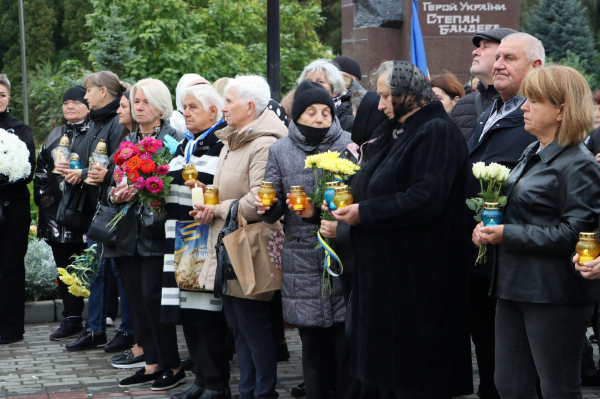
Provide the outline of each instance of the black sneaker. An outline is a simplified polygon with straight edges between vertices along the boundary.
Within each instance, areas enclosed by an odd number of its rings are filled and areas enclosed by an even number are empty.
[[[157,391],[160,390],[167,390],[176,387],[177,385],[185,383],[185,371],[181,368],[175,375],[171,369],[164,371],[160,377],[156,379],[152,385],[151,390]]]
[[[106,344],[107,340],[106,333],[96,334],[92,332],[87,331],[84,335],[80,336],[77,340],[70,343],[65,346],[67,351],[82,351],[90,349],[96,349],[100,348]]]
[[[152,383],[154,381],[162,375],[162,371],[154,372],[156,373],[146,374],[145,366],[140,369],[132,376],[128,377],[124,379],[119,382],[119,387],[127,387],[138,386]]]
[[[134,340],[133,334],[132,334],[119,330],[110,342],[108,342],[104,348],[104,352],[111,353],[121,352],[132,348],[135,343]]]
[[[132,351],[129,350],[124,353],[120,355],[115,356],[110,359],[111,364],[114,368],[123,369],[130,369],[135,368],[142,367],[146,366],[145,355],[143,354],[139,356],[135,357]]]
[[[6,336],[0,336],[0,345],[9,344],[15,343],[15,342],[23,340],[23,338],[24,338],[22,334],[14,334],[16,335]]]
[[[53,332],[49,337],[50,340],[59,341],[69,338],[77,336],[83,329],[82,321],[81,317],[69,317],[63,320],[58,329]]]
[[[200,399],[230,399],[232,398],[231,393],[231,391],[229,387],[227,387],[222,390],[212,390],[206,389],[199,398]]]

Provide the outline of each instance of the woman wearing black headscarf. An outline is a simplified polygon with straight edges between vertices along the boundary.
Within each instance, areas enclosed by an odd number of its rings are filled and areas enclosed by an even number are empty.
[[[466,252],[469,238],[466,222],[466,207],[467,149],[460,131],[450,119],[421,71],[411,64],[403,61],[384,62],[377,72],[377,90],[381,97],[379,107],[389,117],[373,135],[377,139],[367,152],[351,184],[355,204],[333,212],[336,219],[351,225],[351,237],[355,250],[355,273],[352,297],[351,338],[352,342],[351,371],[364,382],[393,392],[391,397],[412,399],[427,398],[448,398],[472,393],[470,344],[468,328]]]

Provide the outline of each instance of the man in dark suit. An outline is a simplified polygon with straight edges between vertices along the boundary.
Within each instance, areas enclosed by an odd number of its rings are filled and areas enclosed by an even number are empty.
[[[529,71],[544,64],[545,54],[542,43],[533,36],[523,33],[514,33],[503,38],[495,53],[496,61],[493,66],[494,87],[501,95],[478,119],[475,131],[468,143],[470,163],[483,162],[487,164],[494,162],[504,165],[512,170],[517,164],[522,153],[536,138],[524,129],[523,113],[521,106],[525,100],[519,93],[520,84]],[[495,355],[495,314],[496,298],[488,296],[491,279],[493,252],[492,246],[488,246],[488,263],[476,266],[477,248],[473,245],[469,260],[471,267],[470,284],[471,336],[475,346],[480,378],[479,397],[483,399],[500,399],[494,383]],[[481,190],[479,180],[469,173],[467,185],[467,198],[475,197]],[[469,216],[472,229],[476,225],[471,211]]]

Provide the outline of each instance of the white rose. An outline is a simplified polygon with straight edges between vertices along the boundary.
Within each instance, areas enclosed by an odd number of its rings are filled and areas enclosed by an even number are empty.
[[[510,169],[504,166],[502,166],[501,172],[499,178],[498,176],[498,181],[501,182],[505,182],[508,180],[510,173]]]
[[[496,163],[491,163],[488,167],[488,178],[496,180],[498,180],[498,178],[501,174],[501,168],[502,166]]]
[[[483,177],[482,175],[485,169],[485,163],[483,162],[478,162],[473,164],[472,170],[475,177],[475,178],[480,179],[484,178]]]

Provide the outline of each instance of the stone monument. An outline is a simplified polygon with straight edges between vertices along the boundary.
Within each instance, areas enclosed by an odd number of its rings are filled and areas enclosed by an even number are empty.
[[[445,69],[455,74],[463,84],[469,81],[473,47],[471,38],[475,32],[501,27],[519,30],[519,0],[467,0],[463,1],[443,0],[419,0],[419,18],[430,75],[434,75]],[[410,48],[412,5],[412,0],[342,0],[342,53],[356,59],[360,64],[364,79],[384,60],[398,59],[410,61]],[[370,88],[367,80],[363,79],[361,83],[366,87]]]

